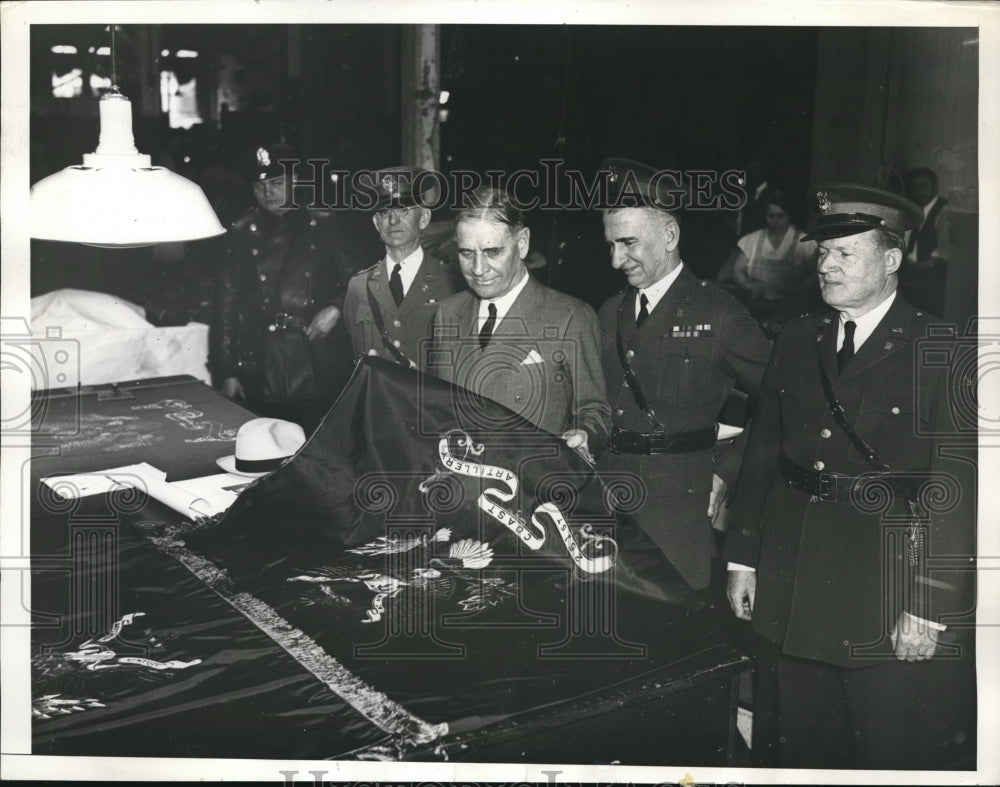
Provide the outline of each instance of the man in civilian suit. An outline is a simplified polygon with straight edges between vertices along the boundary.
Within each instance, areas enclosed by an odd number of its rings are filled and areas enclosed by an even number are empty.
[[[461,269],[471,290],[453,296],[442,304],[435,319],[431,368],[438,376],[497,402],[546,431],[559,436],[585,456],[600,449],[608,435],[610,418],[599,354],[599,329],[595,312],[583,302],[540,284],[528,274],[524,264],[531,238],[520,212],[505,193],[485,187],[474,192],[456,220],[456,238]],[[501,429],[503,424],[478,424],[479,428]]]
[[[920,224],[920,207],[892,193],[853,184],[828,184],[817,191],[820,216],[812,237],[818,240],[821,294],[831,309],[791,321],[779,337],[761,388],[760,403],[750,433],[723,557],[729,560],[729,599],[735,613],[782,649],[778,661],[779,763],[782,767],[903,769],[975,767],[975,677],[969,617],[974,606],[975,503],[975,442],[956,432],[948,390],[962,391],[969,379],[950,379],[948,358],[954,357],[955,342],[897,293],[897,278],[903,257],[903,232]]]
[[[420,232],[430,223],[431,211],[426,207],[435,184],[430,172],[418,168],[396,167],[378,171],[369,187],[376,195],[373,223],[385,245],[386,255],[382,260],[352,277],[348,285],[344,305],[344,317],[355,355],[375,355],[410,367],[422,369],[426,366],[426,344],[435,312],[442,301],[463,288],[460,275],[454,267],[425,253],[420,243]]]
[[[741,442],[716,449],[716,420],[735,384],[751,397],[756,395],[771,348],[755,321],[738,301],[715,284],[697,279],[682,262],[679,251],[680,229],[674,210],[677,195],[652,167],[624,159],[610,159],[602,167],[610,172],[609,209],[603,213],[604,228],[613,267],[624,271],[629,286],[606,301],[599,311],[604,372],[613,413],[613,428],[608,448],[598,460],[601,471],[629,474],[642,482],[646,500],[632,515],[693,589],[708,588],[714,550],[712,523],[724,501],[727,488],[735,484],[741,459]]]

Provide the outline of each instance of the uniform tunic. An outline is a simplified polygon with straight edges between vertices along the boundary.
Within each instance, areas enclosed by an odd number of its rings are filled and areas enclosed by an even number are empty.
[[[700,281],[685,267],[639,329],[635,324],[636,289],[630,287],[608,300],[600,310],[603,364],[614,426],[644,434],[653,430],[626,384],[616,345],[616,332],[620,331],[625,350],[634,353],[631,362],[645,396],[667,433],[688,431],[713,426],[735,384],[751,396],[756,395],[772,347],[742,304],[714,284]],[[707,514],[713,471],[733,487],[739,471],[740,451],[738,443],[720,452],[714,449],[651,456],[605,452],[599,459],[599,468],[612,479],[615,474],[628,474],[641,480],[644,500],[633,515],[690,585],[697,589],[707,587],[713,550],[711,523]]]

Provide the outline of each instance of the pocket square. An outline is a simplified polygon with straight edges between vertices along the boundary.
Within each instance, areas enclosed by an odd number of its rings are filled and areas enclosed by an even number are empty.
[[[545,363],[543,359],[536,349],[532,349],[521,363],[521,365],[528,365]]]

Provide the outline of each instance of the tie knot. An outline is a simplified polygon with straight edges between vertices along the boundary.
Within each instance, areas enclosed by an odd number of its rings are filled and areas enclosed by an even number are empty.
[[[401,269],[401,263],[396,263],[393,270],[393,274],[397,275],[400,273]]]
[[[495,317],[497,313],[497,308],[495,303],[489,301],[488,306],[488,312],[491,317]]]
[[[847,320],[844,325],[845,336],[853,338],[856,328],[856,323],[851,320]]]
[[[648,308],[649,302],[646,294],[642,293],[640,296],[640,303],[642,307]]]

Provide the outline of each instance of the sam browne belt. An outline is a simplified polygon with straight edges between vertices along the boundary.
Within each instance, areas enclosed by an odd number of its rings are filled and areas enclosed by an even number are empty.
[[[926,479],[920,476],[903,476],[885,472],[870,472],[859,476],[817,471],[800,465],[792,460],[782,451],[779,457],[779,469],[783,477],[790,486],[814,496],[825,502],[850,502],[855,491],[861,489],[863,485],[875,483],[888,485],[899,499],[904,500],[914,499],[920,486]]]
[[[718,425],[714,424],[704,428],[682,432],[670,433],[661,432],[641,433],[614,427],[609,439],[608,448],[614,454],[642,454],[647,455],[690,452],[709,449],[715,445]]]

